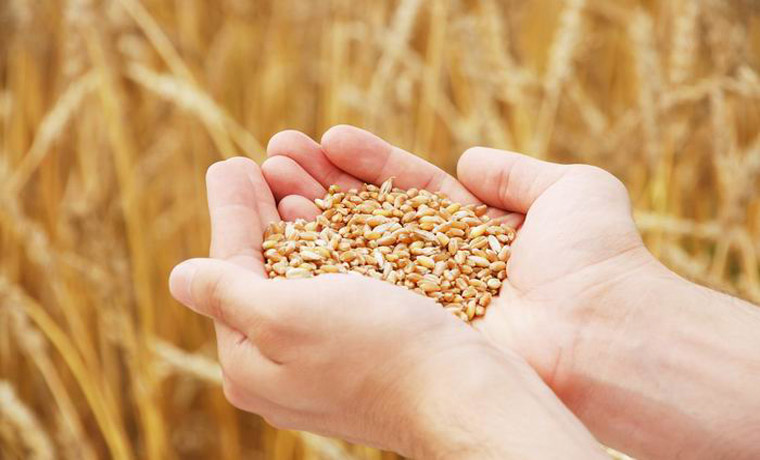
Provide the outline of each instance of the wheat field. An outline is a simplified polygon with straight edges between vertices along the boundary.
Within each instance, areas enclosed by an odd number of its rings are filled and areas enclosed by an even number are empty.
[[[685,277],[760,303],[760,4],[752,0],[328,0],[323,1],[285,0],[1,0],[0,5],[0,458],[129,458],[390,459],[396,456],[308,434],[275,430],[255,416],[234,410],[222,397],[211,326],[170,299],[165,279],[177,260],[206,254],[209,237],[203,182],[206,166],[219,159],[242,154],[262,161],[267,138],[279,130],[295,127],[317,137],[335,123],[350,123],[369,129],[452,172],[459,154],[470,145],[489,145],[558,161],[592,163],[612,171],[629,186],[640,228],[651,251]]]

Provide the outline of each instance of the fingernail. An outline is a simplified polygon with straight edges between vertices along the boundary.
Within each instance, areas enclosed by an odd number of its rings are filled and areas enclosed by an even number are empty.
[[[172,271],[169,281],[170,292],[175,299],[190,308],[194,308],[193,301],[193,297],[191,291],[192,282],[198,267],[190,261],[179,263]]]

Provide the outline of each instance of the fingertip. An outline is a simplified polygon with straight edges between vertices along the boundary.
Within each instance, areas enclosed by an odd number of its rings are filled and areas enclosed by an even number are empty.
[[[224,160],[224,163],[230,167],[238,167],[251,168],[258,169],[258,165],[255,161],[250,158],[243,156],[235,156],[237,157],[232,157],[228,159]]]
[[[219,179],[225,181],[228,174],[236,172],[242,169],[252,172],[256,172],[260,169],[257,163],[251,159],[246,157],[239,156],[215,162],[208,167],[206,173],[206,182],[213,182]]]
[[[365,153],[369,152],[373,153],[380,152],[387,154],[391,147],[388,143],[379,137],[369,132],[354,126],[345,124],[341,124],[332,127],[325,132],[322,137],[320,142],[327,157],[340,163],[342,158],[349,157],[353,157],[359,153]]]
[[[277,178],[280,171],[288,167],[291,162],[294,161],[286,157],[280,156],[275,156],[267,158],[262,164],[261,167],[262,173],[267,181]]]
[[[213,163],[207,168],[206,173],[206,181],[207,183],[220,175],[224,170],[224,165],[225,161],[223,160],[221,161],[217,161]]]
[[[540,160],[520,153],[484,147],[473,147],[463,153],[457,165],[457,172],[459,181],[482,201],[489,205],[508,211],[526,213],[534,201],[549,187],[560,178],[568,166]]]
[[[294,221],[299,218],[307,220],[314,220],[321,212],[317,206],[310,200],[300,195],[288,195],[281,200],[278,206],[278,210],[284,221]]]
[[[289,129],[275,133],[270,139],[267,145],[266,151],[267,157],[272,157],[280,155],[286,155],[289,153],[302,150],[308,150],[319,149],[319,144],[306,134],[297,130]]]
[[[192,258],[175,266],[169,276],[169,289],[172,296],[181,303],[190,308],[194,308],[194,305],[191,286],[196,273],[198,269],[197,263]]]
[[[469,148],[464,151],[458,160],[457,165],[457,175],[458,177],[464,174],[469,174],[472,170],[471,165],[481,163],[490,149],[479,146],[475,146]]]
[[[306,171],[297,161],[285,156],[275,156],[267,159],[262,165],[262,174],[277,200],[281,200],[288,195],[301,195],[308,198],[314,198],[325,195],[326,191],[323,186]]]
[[[323,133],[320,142],[323,146],[326,143],[331,143],[353,133],[357,131],[361,132],[362,130],[354,126],[347,124],[339,124],[331,127]]]

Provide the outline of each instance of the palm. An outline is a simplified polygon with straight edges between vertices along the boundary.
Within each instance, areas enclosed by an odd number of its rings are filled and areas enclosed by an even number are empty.
[[[470,155],[460,162],[459,181],[436,167],[365,132],[352,127],[337,127],[328,132],[320,145],[299,132],[284,132],[274,137],[268,147],[269,160],[263,166],[264,174],[276,198],[280,201],[279,210],[284,219],[310,217],[318,211],[308,201],[325,193],[325,188],[334,183],[349,188],[358,186],[363,182],[378,183],[395,175],[395,184],[403,188],[419,187],[445,192],[452,200],[464,203],[486,203],[490,205],[489,215],[518,224],[526,217],[513,246],[508,269],[509,279],[499,296],[475,324],[495,345],[516,350],[532,364],[545,379],[551,378],[562,350],[572,346],[575,332],[555,327],[556,320],[588,303],[588,298],[611,274],[611,268],[617,256],[642,245],[630,216],[627,194],[623,187],[606,173],[587,167],[561,167],[521,157],[504,160],[506,169],[499,171],[495,164],[497,156]]]
[[[526,358],[544,378],[551,379],[556,372],[560,351],[572,349],[579,331],[567,328],[563,317],[578,314],[578,310],[594,304],[593,299],[608,281],[632,266],[619,262],[620,256],[643,247],[630,215],[627,195],[622,187],[604,173],[586,170],[571,171],[545,190],[532,204],[513,247],[508,270],[510,278],[478,327],[496,344],[514,349]]]

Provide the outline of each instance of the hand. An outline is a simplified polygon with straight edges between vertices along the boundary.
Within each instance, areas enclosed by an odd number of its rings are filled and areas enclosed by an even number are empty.
[[[328,186],[334,182],[345,188],[359,187],[362,182],[377,183],[395,175],[394,185],[404,188],[416,187],[445,192],[452,200],[464,203],[485,203],[490,206],[489,216],[517,224],[524,222],[513,245],[508,270],[509,277],[500,294],[488,308],[485,316],[473,323],[501,350],[514,350],[524,357],[561,396],[572,391],[575,360],[585,328],[593,327],[596,317],[614,315],[625,316],[626,312],[601,303],[605,292],[616,287],[619,281],[657,264],[644,247],[632,219],[627,192],[619,180],[602,170],[588,166],[566,166],[539,161],[519,154],[483,148],[473,148],[464,153],[458,164],[458,180],[419,158],[392,146],[367,132],[348,126],[337,126],[326,132],[320,145],[299,132],[285,131],[273,137],[268,146],[269,158],[261,168],[279,203],[279,210],[286,219],[314,216],[318,211],[309,201],[324,195]]]
[[[323,195],[332,182],[349,189],[365,182],[378,184],[392,175],[400,188],[415,187],[444,192],[457,202],[489,204],[491,217],[519,222],[525,217],[512,248],[507,282],[475,327],[504,352],[520,354],[602,442],[637,456],[668,458],[685,451],[707,457],[753,452],[745,436],[733,434],[759,427],[755,409],[736,412],[734,406],[717,403],[729,393],[749,408],[758,408],[760,403],[749,382],[760,366],[753,350],[760,349],[757,312],[739,308],[683,280],[664,268],[644,247],[632,219],[628,195],[620,181],[600,169],[588,166],[545,163],[519,154],[483,148],[468,149],[458,162],[458,181],[432,165],[364,131],[348,126],[337,126],[324,134],[320,145],[300,133],[286,130],[271,139],[263,172],[279,204],[280,214],[289,219],[312,216],[318,212],[309,200]],[[742,378],[725,379],[737,373],[737,365],[748,370]],[[717,313],[715,303],[727,307]],[[724,429],[713,429],[719,419]]]
[[[235,159],[213,165],[206,176],[212,225],[212,255],[223,260],[193,259],[176,266],[169,281],[173,296],[189,307],[216,320],[225,394],[236,407],[263,415],[276,426],[314,431],[422,457],[519,457],[573,453],[586,458],[600,453],[592,437],[544,385],[528,365],[512,353],[497,352],[483,337],[424,297],[380,281],[353,275],[322,276],[304,280],[265,280],[260,247],[264,225],[279,218],[272,198],[256,165],[248,160]],[[547,447],[545,438],[556,440]]]

